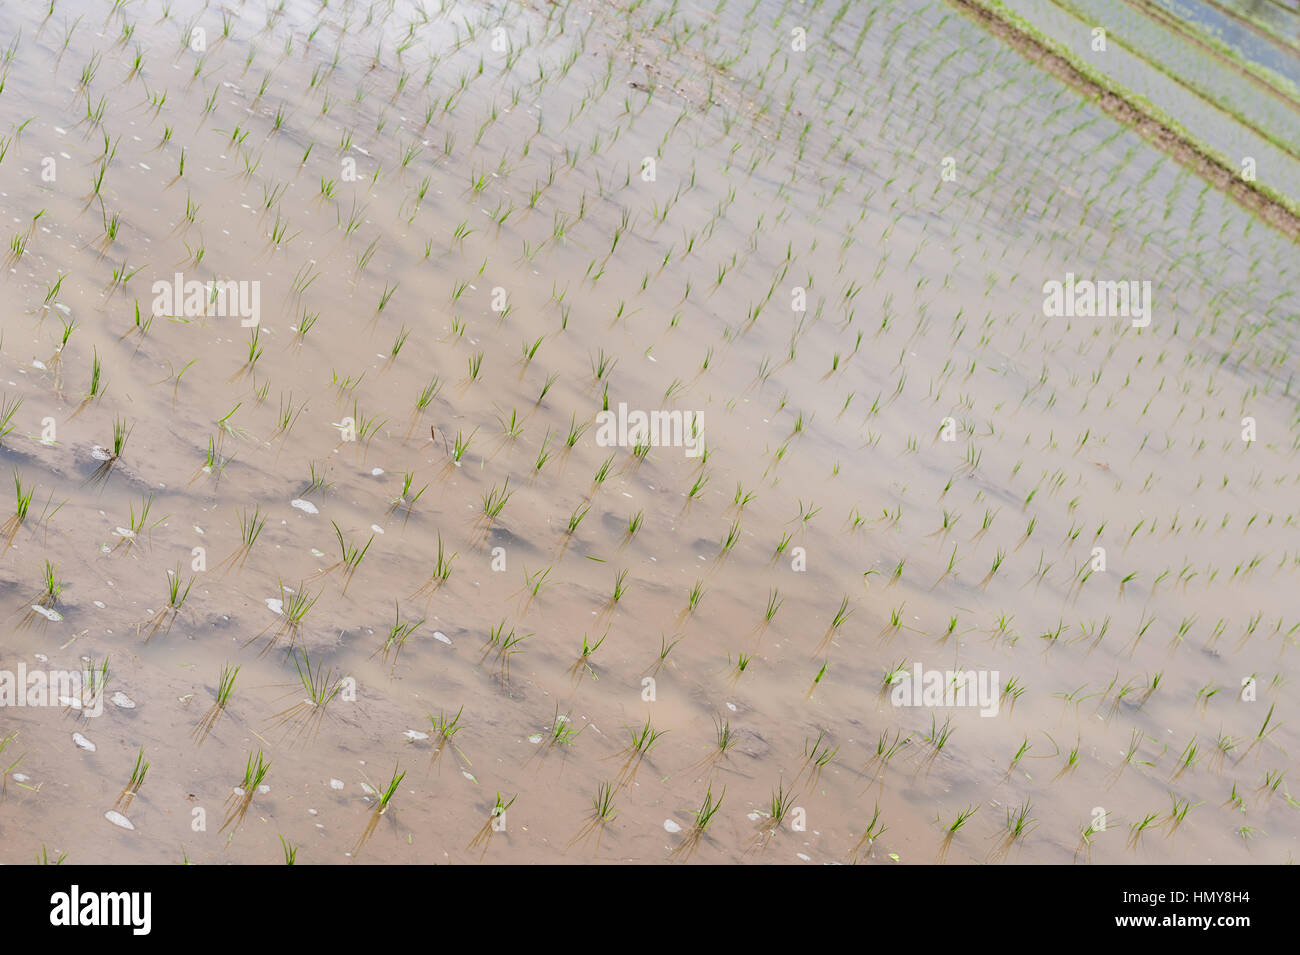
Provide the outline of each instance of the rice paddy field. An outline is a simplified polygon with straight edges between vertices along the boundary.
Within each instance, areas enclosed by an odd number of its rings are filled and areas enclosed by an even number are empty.
[[[1297,853],[1295,651],[1300,628],[1299,41],[1291,8],[1202,0],[914,0],[902,2],[439,0],[24,0],[0,5],[0,202],[6,254],[0,346],[0,773],[0,862],[112,864],[628,863],[909,864],[1285,864]],[[1131,315],[1048,308],[1048,283],[1146,282],[1148,309]],[[982,708],[921,694],[922,672],[987,679]],[[674,435],[607,427],[628,409],[683,423]],[[81,674],[75,689],[36,700],[22,673]]]

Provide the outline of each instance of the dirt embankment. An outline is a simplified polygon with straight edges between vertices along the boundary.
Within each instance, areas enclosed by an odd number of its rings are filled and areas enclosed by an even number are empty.
[[[1208,181],[1294,241],[1300,240],[1300,217],[1287,206],[1254,183],[1242,179],[1232,167],[1209,153],[1200,145],[1150,114],[1139,102],[1089,76],[1029,32],[975,0],[948,0],[954,5],[1023,55],[1084,94],[1097,100],[1104,112],[1134,129],[1142,136]]]

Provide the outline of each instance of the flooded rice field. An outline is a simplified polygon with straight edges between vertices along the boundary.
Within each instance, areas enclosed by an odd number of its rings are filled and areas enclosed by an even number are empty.
[[[7,243],[0,359],[0,616],[0,862],[147,863],[1289,863],[1297,850],[1295,654],[1300,625],[1300,434],[1296,239],[1015,48],[970,9],[1012,10],[1064,46],[1089,52],[1091,23],[1112,27],[1110,53],[1087,53],[1098,72],[1145,97],[1237,166],[1245,142],[1269,195],[1300,203],[1296,94],[1273,74],[1119,0],[1046,3],[533,2],[35,0],[0,6],[0,203]]]

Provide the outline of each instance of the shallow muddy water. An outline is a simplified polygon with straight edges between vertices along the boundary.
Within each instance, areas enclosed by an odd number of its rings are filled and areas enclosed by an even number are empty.
[[[1291,665],[1300,628],[1294,245],[947,5],[422,3],[58,3],[0,7],[0,46],[10,49],[0,105],[0,206],[11,237],[0,361],[0,460],[33,496],[0,561],[0,671],[109,664],[101,716],[60,705],[0,708],[0,862],[29,862],[42,851],[80,863],[283,863],[287,843],[301,864],[488,862],[1033,863],[1290,862],[1299,828],[1287,773],[1298,738]],[[1150,282],[1150,321],[1046,316],[1043,283],[1067,278]],[[694,413],[708,455],[679,446],[604,447],[596,417],[606,406]],[[895,706],[891,691],[916,667],[996,674],[997,715],[967,707]],[[260,312],[155,305],[179,281],[248,283]],[[271,764],[250,802],[235,792],[259,752]],[[224,668],[239,666],[231,695],[212,715]],[[433,719],[460,717],[444,746]],[[148,774],[125,801],[141,750]],[[774,792],[789,812],[772,827]]]

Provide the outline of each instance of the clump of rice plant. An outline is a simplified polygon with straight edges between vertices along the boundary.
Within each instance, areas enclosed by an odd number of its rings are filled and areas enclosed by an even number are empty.
[[[233,693],[235,682],[240,666],[224,664],[221,671],[213,704],[199,722],[192,733],[197,745],[201,745],[213,729],[221,714],[225,712]]]
[[[353,851],[355,856],[376,830],[380,820],[387,812],[398,787],[407,774],[396,766],[388,784],[383,790],[375,792],[377,799],[368,822]]]
[[[1128,846],[1133,849],[1137,848],[1141,841],[1142,837],[1148,829],[1152,828],[1159,822],[1160,812],[1146,814],[1140,819],[1135,819],[1129,828]]]
[[[590,642],[588,635],[584,633],[581,653],[569,669],[569,674],[575,682],[580,682],[587,673],[591,674],[594,680],[598,678],[590,663],[590,659],[603,643],[608,636],[608,629],[594,644]]]
[[[587,822],[569,842],[566,847],[566,851],[577,843],[584,842],[595,834],[595,850],[599,851],[600,841],[606,828],[618,815],[614,800],[616,790],[613,783],[605,782],[599,785],[593,798],[593,806]]]
[[[152,615],[150,619],[139,625],[138,630],[142,632],[147,631],[146,642],[161,629],[164,635],[169,632],[185,603],[195,580],[191,578],[183,587],[179,563],[175,570],[168,572],[168,603]]]
[[[674,857],[690,858],[706,836],[708,830],[721,807],[726,791],[725,787],[716,799],[712,796],[712,789],[710,784],[699,808],[694,811],[692,824],[683,839],[671,852]]]
[[[408,520],[415,505],[429,486],[425,485],[418,491],[412,494],[412,488],[414,477],[413,472],[404,472],[402,490],[400,494],[389,502],[389,512],[395,511],[400,507],[405,507],[405,515],[404,522]]]
[[[19,397],[14,399],[3,397],[0,401],[0,445],[2,445],[5,438],[13,431],[16,426],[13,422],[14,417],[23,404],[23,398]]]
[[[649,717],[639,729],[635,727],[626,727],[630,737],[629,743],[619,755],[624,756],[624,761],[615,780],[620,787],[631,785],[640,766],[659,742],[661,737],[668,731],[657,730],[652,727]]]
[[[54,859],[50,858],[48,851],[44,843],[42,843],[41,850],[36,856],[36,864],[45,866],[50,865],[61,865],[66,859],[68,855],[66,851],[58,854]]]
[[[319,598],[319,593],[313,596],[308,594],[303,583],[294,591],[288,590],[280,581],[279,614],[280,618],[277,623],[270,625],[250,641],[250,643],[263,636],[269,635],[263,654],[267,652],[287,636],[289,641],[287,650],[292,651],[300,641],[304,624],[308,613]]]
[[[27,519],[31,501],[34,492],[34,488],[24,488],[20,474],[15,468],[13,475],[15,490],[15,512],[0,529],[0,535],[4,540],[4,547],[0,553],[8,550],[17,534]]]
[[[340,560],[313,575],[313,579],[317,577],[324,576],[339,568],[343,568],[343,580],[342,595],[346,594],[352,578],[368,551],[374,539],[373,533],[364,546],[359,546],[355,543],[346,539],[337,523],[331,521],[340,550]]]
[[[972,806],[959,811],[951,824],[946,827],[940,849],[939,856],[940,863],[945,860],[953,840],[957,834],[978,810],[979,806]]]
[[[121,540],[113,547],[113,551],[123,548],[125,553],[129,553],[146,532],[157,526],[167,519],[167,514],[150,523],[148,521],[153,502],[153,494],[143,496],[138,515],[134,503],[129,504],[128,526],[116,528]]]
[[[408,638],[425,622],[424,617],[417,621],[403,621],[400,610],[400,606],[395,599],[395,621],[388,631],[383,644],[376,650],[386,662],[391,654],[395,659],[400,653]]]
[[[585,727],[575,729],[570,715],[560,713],[557,705],[551,726],[544,737],[545,748],[541,751],[544,755],[559,747],[572,747]]]
[[[25,754],[19,754],[12,762],[0,769],[0,798],[7,793],[8,778],[21,762]],[[0,737],[0,764],[3,764],[5,750],[11,745],[18,735],[17,730]]]
[[[509,683],[509,668],[510,660],[515,654],[526,652],[519,646],[533,634],[517,634],[513,627],[507,634],[505,630],[505,619],[490,629],[489,637],[482,658],[495,654],[497,666],[497,677],[503,687]]]
[[[144,781],[151,764],[144,759],[144,749],[142,745],[138,752],[137,758],[129,780],[113,805],[115,809],[126,809],[135,795],[137,795]]]
[[[255,756],[250,753],[244,774],[240,782],[233,790],[226,802],[228,813],[225,821],[219,831],[223,832],[228,828],[238,829],[249,809],[254,795],[262,784],[271,764],[264,756],[263,750],[259,750]]]
[[[261,514],[260,505],[256,505],[251,511],[246,507],[236,513],[240,528],[240,542],[235,551],[218,566],[225,566],[242,568],[260,535],[266,523],[266,517]]]
[[[88,484],[101,487],[109,479],[113,467],[119,463],[125,450],[131,431],[124,420],[119,418],[114,420],[112,446],[111,450],[95,446],[92,451],[92,456],[100,462],[87,480]]]
[[[713,759],[720,760],[726,757],[731,749],[735,745],[737,738],[735,733],[732,729],[728,719],[720,717],[715,717],[715,744],[711,755]]]
[[[1254,748],[1267,741],[1283,724],[1272,722],[1275,704],[1271,704],[1261,725],[1255,737],[1235,763],[1239,765]]]
[[[506,800],[498,790],[489,818],[477,832],[466,848],[472,849],[481,845],[480,859],[484,858],[494,833],[506,830],[506,812],[513,804],[517,798],[517,794]]]
[[[445,549],[443,540],[439,531],[437,537],[438,546],[437,555],[429,580],[417,590],[415,596],[425,593],[431,593],[442,587],[449,579],[453,571],[453,565],[458,554],[455,552],[448,554]]]
[[[831,747],[829,742],[822,744],[826,734],[824,730],[820,730],[816,740],[810,741],[805,738],[804,751],[804,762],[799,774],[796,774],[795,782],[804,771],[809,772],[809,785],[814,787],[823,769],[833,761],[838,753],[839,746]]]
[[[625,568],[617,573],[611,595],[606,607],[612,610],[620,601],[626,592],[626,580],[629,570]]]
[[[1018,842],[1022,842],[1036,827],[1036,820],[1031,816],[1032,802],[1027,798],[1023,804],[1007,808],[1002,842],[994,854],[998,856],[1005,856]]]
[[[482,496],[482,512],[489,526],[496,521],[507,503],[514,492],[509,490],[509,477],[500,487],[495,486]]]
[[[295,656],[294,661],[300,683],[290,692],[297,693],[299,685],[304,695],[297,703],[271,717],[276,721],[275,726],[284,728],[284,739],[292,736],[296,739],[306,736],[313,741],[326,715],[328,705],[343,689],[342,677],[336,677],[332,668],[326,671],[322,662],[313,670],[308,654],[300,650],[301,659]]]
[[[431,724],[431,735],[433,739],[433,750],[431,758],[431,766],[439,765],[442,756],[449,747],[469,766],[471,762],[453,741],[454,736],[464,728],[461,724],[461,718],[463,711],[463,704],[453,717],[441,712],[436,716],[428,714]]]
[[[688,602],[682,616],[691,615],[697,608],[701,599],[705,592],[705,588],[702,580],[697,579],[688,592]]]
[[[85,658],[82,665],[82,682],[79,697],[70,700],[70,709],[78,712],[85,718],[88,713],[102,711],[102,698],[111,679],[109,661],[107,656],[99,662],[92,658]]]
[[[55,610],[66,583],[59,578],[57,566],[48,559],[44,559],[42,569],[41,590],[33,599],[30,611],[34,614],[38,614],[48,620],[55,622],[62,621],[62,615]]]
[[[665,636],[661,634],[661,647],[648,673],[653,676],[657,675],[660,671],[668,662],[668,657],[671,651],[684,637],[679,637],[669,642]]]
[[[852,854],[855,862],[860,853],[865,852],[869,856],[877,839],[889,828],[882,823],[880,808],[877,802],[874,808],[873,815],[861,838],[855,847]]]
[[[779,830],[798,796],[790,794],[786,791],[783,783],[779,783],[777,789],[772,792],[767,811],[762,813],[763,817],[759,824],[759,831],[753,847],[760,851],[765,849]]]

